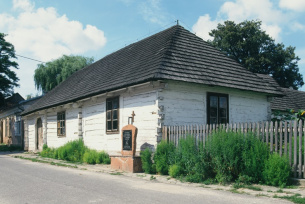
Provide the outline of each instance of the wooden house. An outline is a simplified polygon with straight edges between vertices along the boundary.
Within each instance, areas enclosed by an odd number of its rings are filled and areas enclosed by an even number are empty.
[[[48,93],[28,109],[22,113],[25,119],[25,142],[28,149],[33,151],[41,149],[43,142],[50,147],[58,147],[71,140],[82,138],[87,146],[99,150],[105,150],[111,155],[118,155],[121,150],[121,128],[131,122],[138,128],[137,145],[137,155],[141,149],[148,147],[153,149],[161,139],[162,125],[172,125],[241,122],[252,122],[269,120],[271,115],[270,102],[271,98],[282,94],[276,85],[260,75],[251,72],[213,47],[203,40],[179,25],[176,25],[158,33],[123,48],[78,71]]]

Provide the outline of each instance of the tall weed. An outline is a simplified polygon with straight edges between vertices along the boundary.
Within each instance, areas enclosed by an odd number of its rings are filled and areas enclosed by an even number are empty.
[[[173,143],[168,143],[164,141],[161,141],[158,145],[156,149],[156,151],[154,155],[154,160],[156,167],[157,174],[158,173],[162,175],[168,175],[169,167],[170,165],[174,164],[175,158],[175,147]]]

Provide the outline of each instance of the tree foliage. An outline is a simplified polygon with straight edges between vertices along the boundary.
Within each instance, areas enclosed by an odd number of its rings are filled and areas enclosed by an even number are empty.
[[[4,39],[6,35],[2,33],[0,33],[0,105],[4,103],[4,98],[12,94],[13,92],[13,88],[19,84],[17,83],[19,80],[15,72],[10,69],[14,68],[18,69],[18,63],[13,60],[13,58],[16,58],[15,54],[15,50],[13,45]]]
[[[222,51],[228,56],[234,59],[253,72],[258,73],[271,75],[279,84],[280,86],[288,88],[292,87],[296,90],[304,84],[302,75],[299,73],[298,62],[300,58],[294,54],[295,48],[290,46],[286,47],[281,43],[276,43],[266,32],[261,30],[261,21],[245,21],[237,24],[232,21],[225,21],[224,24],[218,24],[217,29],[213,30],[209,33],[214,39],[208,42]]]
[[[34,78],[36,89],[41,90],[44,92],[48,92],[54,88],[60,83],[65,80],[72,74],[77,71],[93,63],[94,59],[92,58],[85,57],[81,56],[72,56],[63,55],[61,58],[48,62],[45,64],[38,64],[38,66],[36,70],[35,71]]]

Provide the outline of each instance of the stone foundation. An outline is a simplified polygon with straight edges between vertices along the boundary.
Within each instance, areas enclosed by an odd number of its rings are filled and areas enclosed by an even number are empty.
[[[115,157],[111,157],[111,168],[114,169],[130,172],[134,173],[141,172],[142,172],[142,167],[141,158],[138,156],[113,156]]]

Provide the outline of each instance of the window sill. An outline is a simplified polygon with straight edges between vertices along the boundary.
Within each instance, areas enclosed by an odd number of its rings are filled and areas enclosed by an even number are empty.
[[[112,132],[106,132],[107,136],[109,133],[109,135],[114,134],[119,134],[121,132],[119,131],[114,131]]]
[[[66,137],[66,135],[57,135],[58,138]]]

